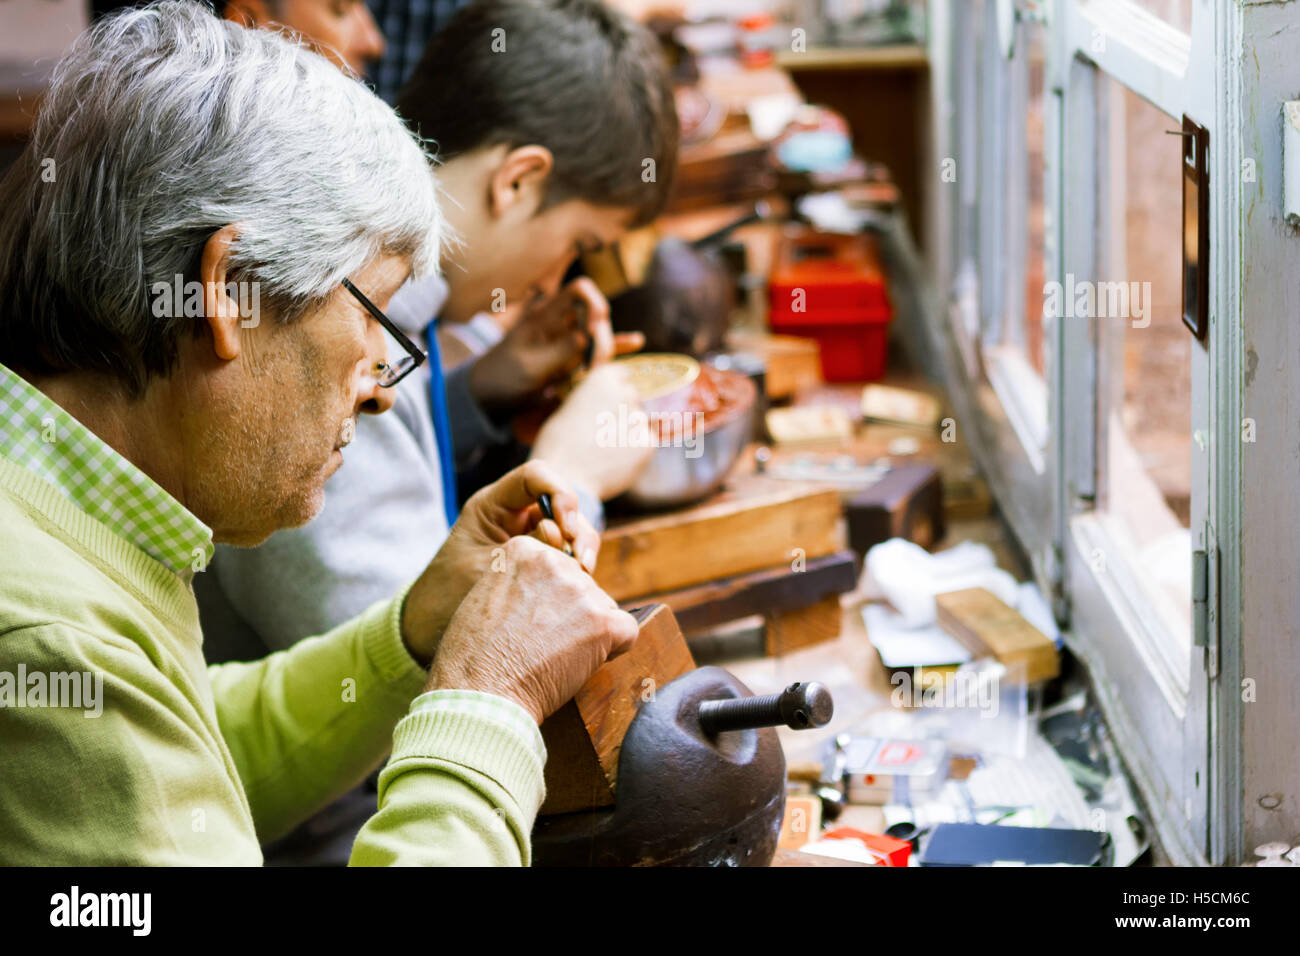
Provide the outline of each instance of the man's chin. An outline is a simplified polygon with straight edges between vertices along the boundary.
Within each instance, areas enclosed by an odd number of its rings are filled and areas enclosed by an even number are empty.
[[[307,524],[319,514],[324,505],[323,486],[312,493],[300,495],[287,502],[278,511],[271,526],[256,528],[243,528],[232,530],[216,537],[218,543],[243,548],[252,548],[261,545],[277,531],[301,527]]]
[[[343,459],[341,451],[335,449],[316,474],[303,477],[296,488],[273,510],[263,513],[268,520],[267,525],[260,527],[242,527],[225,530],[216,534],[216,540],[220,543],[243,548],[251,548],[262,544],[278,530],[297,528],[306,525],[322,511],[325,503],[325,484],[342,465]]]
[[[285,520],[281,527],[286,528],[294,528],[306,525],[322,512],[325,502],[324,483],[322,482],[309,492],[304,489],[303,495],[293,501],[285,516]]]

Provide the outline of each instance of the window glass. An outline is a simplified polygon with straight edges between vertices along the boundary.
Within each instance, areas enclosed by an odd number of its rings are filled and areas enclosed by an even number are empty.
[[[1103,235],[1098,236],[1102,275],[1093,290],[1100,345],[1104,419],[1100,422],[1101,503],[1129,566],[1137,569],[1155,615],[1168,631],[1190,642],[1191,355],[1194,340],[1181,321],[1182,211],[1181,172],[1182,138],[1168,133],[1181,125],[1113,80],[1101,78],[1099,89],[1109,119],[1100,159],[1104,185]],[[1075,287],[1074,302],[1086,301],[1088,290]]]
[[[1024,44],[1020,69],[1025,71],[1026,91],[1023,132],[1023,146],[1026,156],[1025,176],[1026,200],[1024,299],[1023,323],[1011,323],[1013,343],[1023,349],[1026,358],[1039,375],[1044,375],[1043,290],[1045,275],[1044,133],[1044,26],[1036,22],[1026,22],[1022,34]]]
[[[1164,22],[1185,33],[1191,33],[1192,10],[1193,0],[1129,0],[1135,5],[1154,15]]]

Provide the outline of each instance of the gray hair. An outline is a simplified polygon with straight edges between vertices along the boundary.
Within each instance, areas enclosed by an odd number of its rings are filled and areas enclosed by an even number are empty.
[[[323,58],[283,36],[222,21],[193,0],[170,0],[106,17],[84,34],[56,67],[29,145],[0,185],[0,362],[44,375],[76,370],[107,371],[138,395],[152,377],[171,372],[182,336],[195,328],[193,317],[157,318],[150,309],[150,289],[179,275],[196,280],[203,244],[219,228],[237,222],[242,230],[230,252],[231,280],[260,283],[260,296],[280,321],[291,321],[318,307],[339,288],[342,279],[384,254],[408,257],[417,276],[436,270],[443,225],[429,154],[387,105]]]

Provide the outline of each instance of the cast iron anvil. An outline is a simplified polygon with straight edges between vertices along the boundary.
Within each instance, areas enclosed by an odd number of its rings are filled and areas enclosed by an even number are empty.
[[[834,707],[829,692],[818,683],[795,683],[779,694],[756,697],[732,675],[718,667],[696,668],[670,610],[661,604],[635,611],[642,629],[631,650],[602,666],[572,701],[542,725],[548,752],[546,776],[548,794],[533,832],[533,865],[683,865],[760,866],[769,864],[777,845],[785,801],[785,760],[774,726],[783,724],[800,730],[828,723]]]

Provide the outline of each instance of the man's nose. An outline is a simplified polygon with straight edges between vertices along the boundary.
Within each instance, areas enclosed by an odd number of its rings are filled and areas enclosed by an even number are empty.
[[[362,66],[383,56],[385,48],[385,40],[366,4],[358,3],[353,6],[355,22],[355,33],[352,53],[355,58],[362,61]]]
[[[562,260],[537,283],[537,288],[543,293],[546,299],[554,297],[559,291],[565,275],[576,257],[571,256]]]
[[[395,401],[395,388],[380,386],[379,379],[383,368],[389,360],[389,340],[382,326],[377,322],[372,321],[367,323],[367,351],[368,361],[361,371],[361,379],[358,385],[358,404],[361,412],[369,414],[379,414],[391,409]]]

